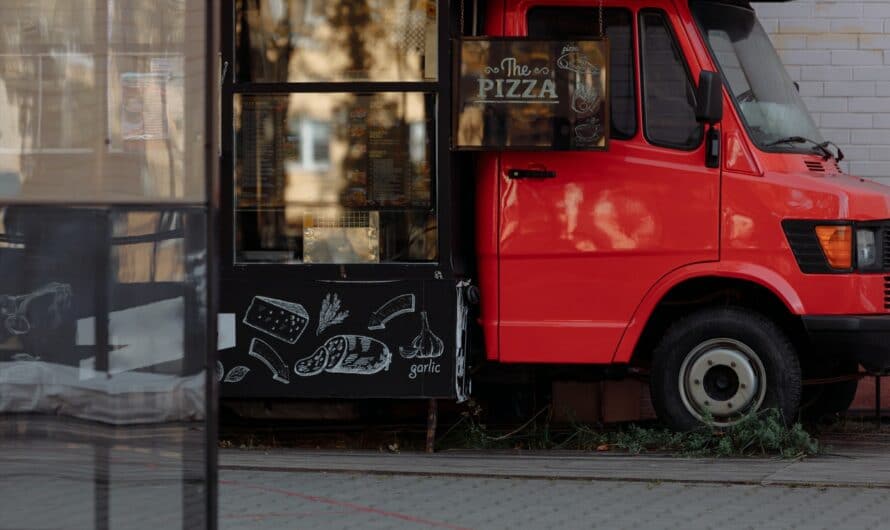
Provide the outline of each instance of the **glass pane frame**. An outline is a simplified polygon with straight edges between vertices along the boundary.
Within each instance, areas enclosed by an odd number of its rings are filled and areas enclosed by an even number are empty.
[[[652,138],[648,120],[650,111],[647,103],[646,42],[645,30],[647,17],[657,17],[660,25],[664,27],[670,39],[673,52],[679,59],[685,75],[689,90],[695,91],[695,83],[687,59],[683,53],[671,18],[662,9],[647,8],[639,11],[637,18],[637,44],[639,52],[640,92],[640,103],[642,110],[642,130],[644,138],[653,146],[685,151],[694,151],[700,147],[705,137],[703,124],[698,125],[698,134],[696,143],[676,143]]]
[[[298,272],[305,279],[376,280],[387,278],[428,278],[453,277],[457,269],[454,265],[452,240],[456,225],[453,191],[451,155],[447,140],[450,134],[450,118],[449,111],[452,92],[451,49],[453,15],[447,1],[437,0],[438,11],[437,24],[437,81],[389,82],[276,82],[272,83],[238,82],[234,66],[236,55],[235,25],[236,21],[235,0],[223,0],[221,29],[222,51],[220,59],[223,72],[221,94],[221,188],[220,275],[225,278],[248,278],[259,271],[263,274],[284,277]],[[329,93],[330,92],[350,92],[371,94],[382,92],[422,92],[434,95],[434,135],[432,149],[434,183],[433,194],[438,230],[438,260],[434,262],[402,263],[289,264],[264,263],[235,264],[235,201],[234,173],[235,149],[233,102],[235,94]]]

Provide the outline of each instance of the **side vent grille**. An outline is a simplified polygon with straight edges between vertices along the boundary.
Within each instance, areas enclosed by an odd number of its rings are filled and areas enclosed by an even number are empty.
[[[885,276],[885,309],[890,311],[890,276]]]
[[[881,245],[882,243],[882,263],[884,271],[890,271],[890,227],[885,227],[882,231],[883,235]]]
[[[805,164],[810,171],[824,173],[825,169],[821,162],[806,160]]]

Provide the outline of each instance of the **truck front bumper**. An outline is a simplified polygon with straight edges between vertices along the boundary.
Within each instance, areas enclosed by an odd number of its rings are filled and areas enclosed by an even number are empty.
[[[890,315],[867,316],[803,316],[802,321],[813,345],[821,353],[832,355],[847,355],[857,359],[868,371],[883,372],[890,372]]]

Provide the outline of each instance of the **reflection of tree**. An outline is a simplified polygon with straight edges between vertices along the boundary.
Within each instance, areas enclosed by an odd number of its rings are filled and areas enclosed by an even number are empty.
[[[285,232],[286,224],[284,207],[286,150],[284,139],[287,134],[287,97],[273,97],[270,102],[246,97],[243,101],[240,134],[242,138],[237,147],[241,178],[240,189],[242,195],[255,195],[253,214],[242,211],[240,222],[243,248],[256,249],[286,248]],[[239,81],[287,81],[293,47],[290,36],[290,2],[282,2],[282,15],[273,21],[269,15],[265,0],[238,0],[236,7],[239,40],[236,59]],[[250,141],[243,140],[252,137]]]

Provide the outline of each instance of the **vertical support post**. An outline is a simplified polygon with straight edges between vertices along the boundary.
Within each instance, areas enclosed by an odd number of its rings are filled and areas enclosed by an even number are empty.
[[[426,431],[426,453],[434,453],[435,447],[434,448],[438,416],[437,411],[437,400],[433,398],[428,401],[427,433]]]

